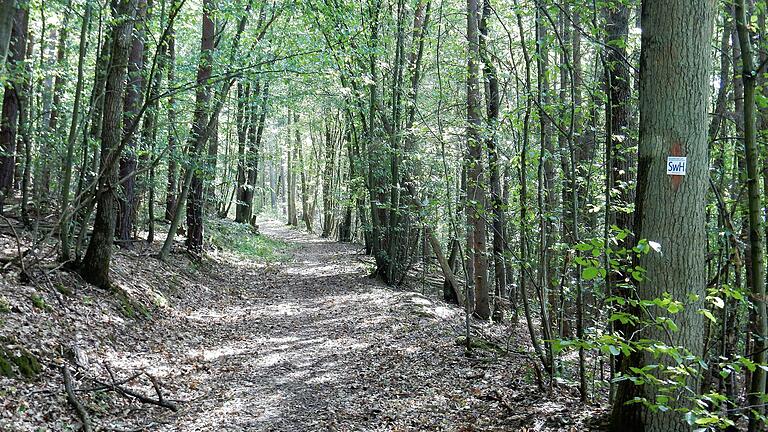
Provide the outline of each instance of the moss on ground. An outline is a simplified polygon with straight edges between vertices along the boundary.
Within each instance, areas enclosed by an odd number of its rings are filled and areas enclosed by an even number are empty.
[[[0,375],[11,378],[15,378],[19,376],[31,379],[37,376],[41,372],[42,367],[36,357],[31,352],[20,346],[12,344],[7,338],[0,338]],[[9,345],[14,347],[8,349]]]

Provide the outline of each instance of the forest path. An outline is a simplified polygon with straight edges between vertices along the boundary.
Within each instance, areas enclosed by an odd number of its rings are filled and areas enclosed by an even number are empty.
[[[466,399],[475,379],[484,375],[470,366],[453,340],[461,329],[462,311],[416,294],[392,290],[367,277],[370,270],[354,246],[332,242],[295,230],[275,221],[261,221],[261,234],[293,245],[293,259],[258,271],[228,269],[220,277],[238,294],[220,297],[214,304],[189,304],[182,319],[169,319],[157,327],[177,338],[167,349],[176,353],[177,364],[168,367],[184,371],[166,376],[178,390],[174,396],[187,401],[176,414],[165,414],[159,423],[159,431],[236,431],[459,430],[463,422],[476,423],[483,414],[470,413]]]

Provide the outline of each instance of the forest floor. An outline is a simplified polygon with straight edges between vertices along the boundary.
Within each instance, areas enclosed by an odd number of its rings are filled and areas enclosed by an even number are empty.
[[[7,274],[0,297],[7,305],[5,313],[0,312],[0,341],[12,349],[28,350],[41,359],[42,372],[34,379],[0,378],[0,430],[75,430],[80,421],[65,396],[61,366],[66,363],[73,371],[77,396],[97,428],[122,431],[564,431],[592,430],[603,414],[599,407],[580,405],[574,386],[562,384],[546,391],[538,388],[524,336],[512,338],[509,326],[473,323],[473,331],[494,342],[467,355],[456,339],[464,330],[463,310],[417,293],[394,290],[368,277],[372,266],[357,246],[330,242],[272,221],[260,221],[260,233],[280,249],[257,261],[225,249],[214,250],[199,264],[177,252],[168,264],[149,257],[150,249],[118,253],[112,270],[120,295],[84,285],[71,275],[56,271],[51,291],[32,284],[23,285]],[[113,379],[123,388],[174,404],[177,412],[113,392]],[[60,288],[73,285],[71,292]]]

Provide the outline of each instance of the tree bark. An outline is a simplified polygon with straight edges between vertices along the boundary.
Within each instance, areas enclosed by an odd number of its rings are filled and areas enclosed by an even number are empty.
[[[96,219],[94,223],[93,232],[80,272],[85,280],[94,285],[105,288],[109,287],[109,273],[116,223],[116,193],[118,186],[118,167],[114,162],[119,155],[112,154],[118,150],[122,137],[122,103],[126,85],[125,81],[135,13],[138,0],[120,0],[114,13],[115,19],[111,32],[111,58],[106,80],[101,142],[101,172],[98,182]]]
[[[171,95],[168,100],[167,118],[168,122],[168,164],[165,213],[165,220],[171,222],[176,210],[178,187],[178,176],[176,124],[176,119],[175,96]],[[175,83],[175,66],[176,60],[175,37],[175,31],[173,26],[169,27],[168,46],[168,88],[172,88]]]
[[[296,206],[296,187],[295,160],[296,152],[291,134],[292,113],[289,112],[288,116],[287,159],[287,171],[286,175],[287,181],[287,209],[288,225],[293,226],[298,226],[298,220]]]
[[[0,0],[0,70],[2,70],[7,58],[10,44],[12,37],[12,28],[14,25],[14,20],[16,4],[16,0]]]
[[[695,3],[685,0],[672,0],[664,2],[644,2],[642,6],[642,38],[640,92],[640,132],[635,219],[634,223],[638,238],[656,242],[661,246],[661,253],[653,250],[639,258],[639,264],[647,272],[636,293],[641,299],[654,300],[668,293],[675,300],[685,303],[684,310],[674,315],[654,306],[649,312],[658,319],[672,318],[679,324],[676,332],[656,324],[639,330],[639,338],[659,341],[673,347],[683,347],[699,357],[703,340],[703,321],[699,311],[705,294],[705,254],[706,250],[705,213],[708,167],[707,144],[707,102],[710,89],[710,49],[714,11],[714,0]],[[676,410],[652,410],[639,403],[626,404],[638,394],[654,402],[659,389],[649,383],[636,390],[632,381],[624,380],[618,387],[612,415],[611,430],[625,432],[637,431],[656,432],[690,431],[690,427]],[[667,176],[666,171],[667,156],[687,156],[687,174],[683,176]],[[666,365],[675,364],[666,354],[657,359],[650,353],[642,352],[629,360],[634,367],[657,364]],[[671,408],[685,408],[688,403],[686,397],[680,397],[681,405]]]
[[[504,236],[505,218],[505,205],[503,201],[497,144],[497,133],[500,105],[500,92],[496,68],[491,57],[487,41],[489,37],[488,20],[492,12],[491,0],[484,0],[481,19],[479,25],[480,36],[479,43],[479,51],[483,64],[483,72],[485,80],[486,117],[487,129],[485,142],[488,152],[491,197],[490,201],[492,214],[492,230],[493,238],[492,242],[495,286],[493,313],[493,321],[502,321],[503,313],[500,300],[506,295],[506,268],[504,256],[505,240]]]
[[[490,319],[491,312],[487,277],[488,271],[486,228],[485,216],[486,212],[486,199],[485,195],[486,185],[483,158],[481,106],[478,63],[480,63],[478,21],[479,15],[478,0],[467,0],[467,35],[468,49],[467,72],[467,116],[468,126],[466,131],[468,152],[466,158],[467,180],[467,249],[470,253],[467,265],[472,268],[472,285],[475,293],[474,314],[482,319]]]
[[[301,185],[300,186],[302,210],[302,219],[308,232],[312,232],[312,222],[313,218],[311,212],[309,204],[309,195],[304,163],[302,143],[299,127],[299,114],[294,112],[295,141],[296,148],[297,160]]]
[[[335,143],[331,138],[331,130],[329,117],[326,117],[325,123],[324,144],[324,170],[322,186],[323,216],[323,226],[321,236],[325,238],[329,237],[333,228],[333,211],[332,190],[335,155]]]
[[[250,85],[244,85],[238,81],[237,91],[238,99],[236,117],[236,122],[238,145],[238,152],[236,182],[237,182],[236,203],[236,212],[235,221],[238,223],[249,223],[249,218],[247,200],[247,189],[249,186],[247,183],[247,160],[248,156],[246,144],[248,128],[250,116],[249,114],[252,104],[250,100],[251,94],[250,89]]]

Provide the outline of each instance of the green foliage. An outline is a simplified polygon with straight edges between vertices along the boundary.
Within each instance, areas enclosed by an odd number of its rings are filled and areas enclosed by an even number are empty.
[[[210,244],[216,248],[232,252],[242,258],[268,263],[285,261],[289,259],[289,245],[284,242],[268,238],[257,233],[250,225],[237,223],[225,220],[211,221],[207,224]]]
[[[691,385],[703,378],[711,366],[702,358],[692,354],[688,347],[671,345],[669,341],[642,338],[642,328],[657,327],[672,340],[680,328],[673,318],[685,309],[687,305],[700,300],[696,294],[678,300],[666,292],[660,298],[644,299],[635,293],[635,284],[646,279],[645,270],[635,264],[639,257],[652,251],[661,252],[659,244],[642,239],[633,247],[624,246],[623,240],[630,237],[630,233],[613,226],[607,243],[603,238],[593,238],[575,245],[574,249],[584,256],[576,256],[575,262],[583,267],[580,276],[585,283],[598,283],[605,280],[609,271],[618,276],[614,281],[618,284],[616,291],[605,297],[609,323],[613,323],[607,331],[590,329],[583,340],[554,340],[552,346],[557,356],[567,351],[580,349],[599,352],[607,356],[628,356],[634,353],[644,353],[643,367],[631,367],[629,372],[615,376],[614,383],[627,381],[639,386],[651,385],[655,393],[652,399],[639,397],[629,403],[641,403],[653,412],[676,411],[697,431],[721,430],[734,425],[734,420],[722,413],[735,402],[716,392],[701,394],[698,388]],[[719,323],[715,311],[724,309],[727,302],[748,303],[747,296],[741,291],[725,284],[709,289],[706,297],[707,307],[697,311],[712,323]],[[768,365],[757,364],[748,357],[736,356],[732,358],[720,357],[720,362],[712,368],[723,378],[746,371],[752,372],[760,368],[768,369]],[[632,329],[625,334],[614,328]]]
[[[46,311],[50,311],[52,308],[47,304],[45,300],[41,295],[37,293],[33,293],[30,297],[30,301],[31,300],[33,305],[37,308]]]
[[[65,285],[61,283],[59,283],[55,285],[56,290],[60,293],[66,296],[72,296],[73,292],[72,288]]]
[[[0,338],[0,375],[11,378],[15,378],[19,375],[26,378],[33,378],[41,372],[42,368],[36,356],[23,347],[6,338]]]
[[[9,301],[4,297],[0,295],[0,313],[9,313],[11,310]]]
[[[151,312],[142,304],[133,300],[129,297],[128,293],[121,289],[115,289],[115,294],[120,303],[120,309],[124,316],[133,319],[137,318],[139,314],[145,318],[151,318]]]

